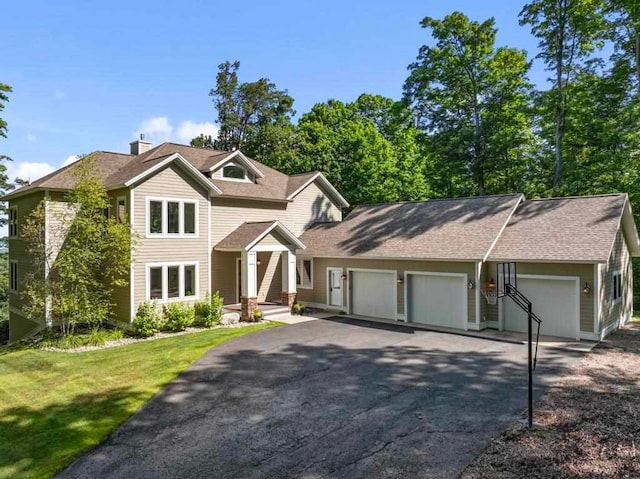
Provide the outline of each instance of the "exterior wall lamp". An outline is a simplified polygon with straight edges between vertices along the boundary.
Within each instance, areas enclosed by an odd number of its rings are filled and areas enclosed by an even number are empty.
[[[496,284],[493,278],[491,278],[488,284],[488,287],[491,288],[495,288],[496,286]]]
[[[346,274],[342,274],[341,277],[342,281],[346,281],[347,277],[347,275]]]
[[[399,277],[398,275],[397,282],[398,284],[402,284],[404,283],[404,279],[402,275],[400,275]]]
[[[585,295],[586,295],[590,294],[591,290],[591,289],[586,281],[582,290]]]
[[[475,283],[471,280],[469,280],[467,285],[469,290],[470,290],[474,289]]]

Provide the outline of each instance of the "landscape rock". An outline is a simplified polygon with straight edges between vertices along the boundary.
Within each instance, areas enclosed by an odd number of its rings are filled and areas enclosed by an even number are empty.
[[[240,317],[239,313],[233,312],[229,313],[227,313],[223,314],[220,323],[222,325],[231,325],[236,324],[240,322]]]

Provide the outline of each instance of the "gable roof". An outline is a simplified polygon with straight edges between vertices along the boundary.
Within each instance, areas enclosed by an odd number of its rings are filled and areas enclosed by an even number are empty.
[[[290,244],[297,248],[304,249],[305,245],[289,230],[283,224],[276,220],[275,221],[255,222],[245,222],[220,241],[214,248],[219,251],[236,251],[249,250],[270,233],[275,232],[279,233]]]
[[[214,171],[218,169],[226,164],[230,161],[235,161],[243,165],[252,173],[258,178],[262,178],[265,176],[256,165],[252,162],[239,150],[236,150],[227,155],[219,161],[218,161],[209,168],[209,171]]]
[[[490,261],[520,261],[604,263],[608,260],[619,228],[622,224],[632,256],[640,256],[640,250],[637,233],[626,194],[612,194],[608,195],[527,200],[520,205],[510,220],[489,256]]]
[[[368,205],[358,207],[341,223],[317,223],[299,237],[307,246],[304,255],[334,257],[361,257],[445,260],[466,260],[481,261],[486,257],[514,210],[523,198],[521,194],[504,195]]]
[[[146,171],[152,173],[164,162],[175,161],[176,154],[184,161],[176,160],[192,173],[196,172],[206,181],[206,185],[222,197],[250,198],[267,201],[288,202],[290,194],[299,186],[303,175],[289,176],[252,159],[248,158],[239,151],[231,152],[199,148],[166,142],[139,155],[133,155],[99,151],[92,154],[97,174],[108,190],[127,186],[135,178],[143,178]],[[59,169],[48,175],[5,195],[1,200],[9,200],[37,190],[68,190],[76,184],[74,169],[77,163]],[[238,182],[206,178],[209,172],[232,158],[237,158],[247,165],[251,165],[250,170],[256,174],[257,178],[255,182]],[[340,194],[332,186],[324,188],[338,205],[344,206],[346,203]],[[315,171],[307,176],[314,176],[322,182]],[[194,168],[189,168],[185,163],[189,163]]]
[[[344,198],[332,185],[321,172],[316,171],[311,173],[306,173],[299,175],[290,176],[287,188],[287,200],[292,200],[311,183],[316,181],[322,185],[339,203],[340,206],[348,208],[349,204]]]

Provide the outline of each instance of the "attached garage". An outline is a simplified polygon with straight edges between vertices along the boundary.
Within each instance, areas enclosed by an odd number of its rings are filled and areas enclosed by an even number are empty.
[[[557,277],[551,276],[517,275],[517,289],[531,301],[533,311],[542,321],[540,331],[541,335],[569,338],[580,338],[579,315],[579,277]],[[503,298],[502,302],[504,331],[527,332],[528,324],[527,314],[509,298]]]
[[[357,315],[395,320],[397,317],[397,292],[396,271],[376,270],[349,270],[349,284],[350,310],[351,314]]]
[[[467,276],[463,274],[445,273],[429,273],[407,272],[406,277],[406,299],[407,321],[430,325],[462,329],[467,328]]]

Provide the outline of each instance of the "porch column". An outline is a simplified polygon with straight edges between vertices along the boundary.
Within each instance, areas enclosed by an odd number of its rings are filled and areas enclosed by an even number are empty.
[[[297,292],[296,287],[296,255],[292,251],[288,250],[283,252],[281,256],[282,260],[282,292],[281,296],[282,304],[290,308],[292,307],[295,301]]]
[[[257,254],[253,251],[243,251],[241,257],[242,278],[241,289],[241,321],[253,321],[253,311],[258,307],[257,290],[257,273],[256,269],[257,263]]]

